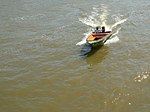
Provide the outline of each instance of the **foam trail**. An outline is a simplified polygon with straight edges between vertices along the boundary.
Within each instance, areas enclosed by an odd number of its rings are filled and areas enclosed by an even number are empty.
[[[110,43],[115,43],[119,41],[119,37],[117,35],[121,29],[120,27],[117,31],[112,34],[111,38],[107,40],[104,44],[105,45],[112,44]]]
[[[112,37],[118,34],[121,29],[120,27],[117,31],[112,34]]]
[[[86,39],[83,39],[83,40],[77,43],[76,45],[82,45],[86,44]]]
[[[109,25],[105,24],[107,23],[107,16],[109,15],[108,12],[108,8],[104,5],[102,5],[101,12],[102,10],[102,14],[100,16],[101,25],[100,23],[99,26],[105,26],[106,31],[110,31],[111,30]]]
[[[127,22],[127,19],[123,19],[123,20],[117,22],[111,26],[111,28],[112,30],[114,26],[115,27],[125,22],[126,20]]]
[[[91,15],[84,18],[79,18],[79,22],[80,21],[85,24],[92,27],[96,27],[98,22],[97,17],[99,16],[98,11],[98,9],[97,8],[93,8],[94,11],[91,12]]]
[[[85,37],[81,40],[83,41],[78,42],[76,45],[82,45],[86,44],[86,38],[93,32],[90,31],[86,33],[84,33]]]
[[[117,43],[119,40],[118,36],[116,36],[114,37],[109,39],[103,44],[106,45],[113,43]]]

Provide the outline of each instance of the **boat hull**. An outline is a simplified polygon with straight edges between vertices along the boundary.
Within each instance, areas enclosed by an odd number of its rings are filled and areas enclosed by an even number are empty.
[[[111,33],[107,35],[102,38],[94,40],[88,40],[87,38],[86,42],[88,46],[89,45],[92,47],[103,46],[106,41],[112,36],[112,33]]]

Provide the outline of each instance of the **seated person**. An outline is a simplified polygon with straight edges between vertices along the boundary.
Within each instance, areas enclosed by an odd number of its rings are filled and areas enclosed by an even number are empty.
[[[105,31],[105,27],[103,25],[102,27],[102,33],[106,32]]]
[[[101,29],[100,31],[98,27],[97,26],[95,32],[96,34],[101,32]]]

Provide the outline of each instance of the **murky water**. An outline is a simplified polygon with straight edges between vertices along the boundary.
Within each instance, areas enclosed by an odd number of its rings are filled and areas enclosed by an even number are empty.
[[[149,86],[150,82],[150,31],[149,33],[150,25],[150,0],[145,0],[142,1],[138,0],[131,1],[111,0],[106,1],[90,0],[86,1],[76,0],[26,0],[19,1],[15,0],[1,0],[0,3],[0,80],[0,111],[3,112],[150,112],[150,90]],[[103,47],[94,49],[91,50],[87,45],[76,46],[77,43],[83,44],[86,37],[92,31],[96,25],[106,25],[108,29],[111,28],[115,33],[113,38],[109,39]],[[85,52],[92,51],[89,53]]]

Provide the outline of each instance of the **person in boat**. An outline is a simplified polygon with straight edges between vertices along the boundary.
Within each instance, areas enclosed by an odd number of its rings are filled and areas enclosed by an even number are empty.
[[[102,33],[106,32],[105,31],[105,26],[102,26]]]
[[[99,30],[99,27],[96,27],[95,33],[97,34],[101,32],[101,30]]]

